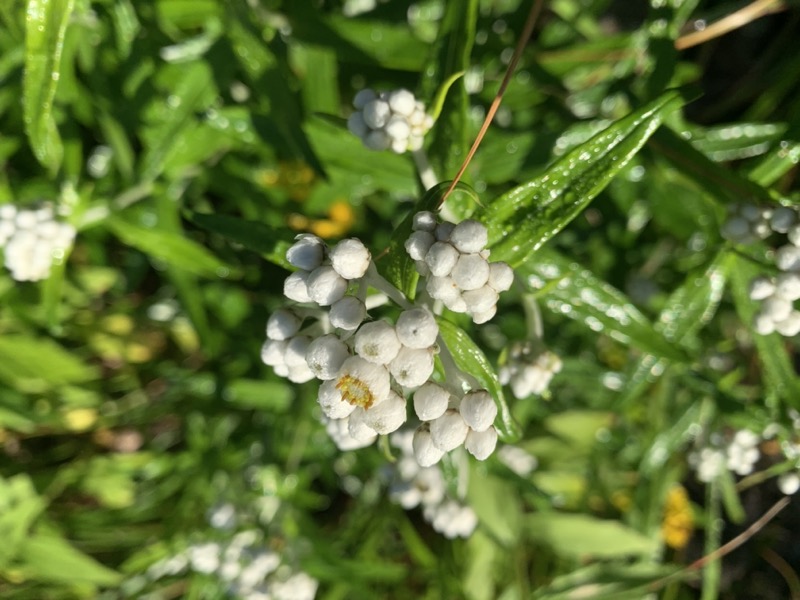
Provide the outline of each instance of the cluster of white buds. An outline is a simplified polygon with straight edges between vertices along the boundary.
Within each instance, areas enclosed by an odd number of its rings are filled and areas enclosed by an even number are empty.
[[[348,119],[348,129],[355,135],[359,137],[367,148],[374,150],[383,150],[390,149],[397,154],[419,150],[422,146],[424,136],[433,124],[433,118],[425,112],[425,108],[422,102],[417,100],[412,92],[402,89],[389,92],[376,92],[371,89],[364,89],[357,93],[352,103],[356,110]]]
[[[729,441],[725,441],[719,436],[712,436],[712,446],[703,448],[689,455],[689,464],[695,469],[698,480],[707,483],[714,480],[725,468],[740,476],[749,475],[753,470],[761,455],[758,447],[761,440],[760,436],[752,431],[744,429],[736,432]]]
[[[735,243],[748,244],[760,239],[766,239],[773,230],[771,226],[774,211],[768,208],[764,209],[752,204],[732,204],[727,207],[728,211],[727,218],[721,229],[722,236],[726,239]],[[778,222],[780,223],[780,216]]]
[[[54,259],[62,258],[74,239],[76,231],[71,225],[56,221],[52,206],[44,205],[35,209],[20,209],[11,204],[0,205],[0,247],[4,247],[5,264],[16,281],[38,281],[48,277]]]
[[[411,235],[405,243],[406,250],[415,263],[420,276],[426,277],[426,290],[431,297],[442,302],[450,311],[469,314],[476,324],[485,323],[496,314],[496,306],[500,293],[509,289],[513,283],[514,273],[506,262],[487,262],[490,252],[486,247],[488,240],[488,232],[485,226],[477,221],[468,219],[456,224],[445,221],[439,222],[432,212],[423,211],[414,215]]]
[[[477,516],[472,509],[461,501],[449,495],[441,469],[437,466],[421,467],[414,456],[414,434],[409,430],[391,434],[391,444],[400,450],[400,454],[394,466],[390,488],[390,498],[407,510],[422,506],[424,518],[432,525],[435,530],[450,539],[457,537],[470,537],[477,524]]]
[[[515,397],[522,400],[533,394],[540,395],[548,388],[554,375],[562,369],[562,361],[557,355],[550,351],[537,351],[533,343],[529,342],[517,342],[511,346],[508,353],[507,362],[499,369],[499,379],[502,384],[509,385]]]
[[[462,445],[479,460],[485,460],[496,448],[498,435],[493,423],[498,411],[492,396],[456,367],[439,334],[438,322],[427,303],[410,304],[403,294],[378,274],[368,250],[356,239],[345,239],[331,248],[317,236],[304,234],[287,250],[287,261],[298,269],[284,283],[284,295],[298,303],[312,306],[277,309],[269,318],[266,330],[267,340],[262,348],[262,362],[273,367],[277,374],[299,384],[315,378],[321,381],[318,398],[329,434],[340,449],[347,450],[369,445],[379,436],[397,431],[407,421],[407,397],[413,395],[414,409],[421,422],[414,436],[414,454],[420,466],[432,466],[447,453]],[[459,258],[477,257],[485,272],[478,289],[457,292],[467,307],[468,294],[483,291],[490,294],[490,303],[483,303],[473,317],[494,309],[499,291],[509,287],[514,274],[505,263],[488,264],[480,253],[486,244],[486,229],[470,220],[463,227],[450,225],[446,244]],[[386,319],[368,321],[367,316],[368,288],[372,287],[404,307],[393,323]],[[438,383],[433,380],[434,356],[442,351],[445,381]],[[433,213],[419,213],[415,221],[433,223],[429,230],[418,229],[414,232],[432,235],[437,226]],[[470,276],[453,275],[469,288]],[[470,245],[468,235],[478,235],[478,243]]]
[[[152,564],[146,571],[146,579],[130,580],[122,586],[131,596],[139,593],[149,580],[154,581],[170,576],[176,576],[191,572],[215,576],[229,597],[253,600],[312,600],[316,594],[318,582],[304,572],[295,570],[283,562],[282,556],[267,546],[261,531],[254,529],[245,529],[222,541],[205,541],[189,545],[183,551]],[[236,526],[236,510],[231,504],[224,504],[209,513],[209,522],[214,529],[227,532]]]

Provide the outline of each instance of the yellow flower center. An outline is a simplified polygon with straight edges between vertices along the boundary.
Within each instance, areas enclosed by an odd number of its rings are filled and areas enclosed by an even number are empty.
[[[363,381],[347,373],[339,379],[336,386],[345,401],[353,405],[366,409],[370,408],[374,402],[374,398],[368,385]]]

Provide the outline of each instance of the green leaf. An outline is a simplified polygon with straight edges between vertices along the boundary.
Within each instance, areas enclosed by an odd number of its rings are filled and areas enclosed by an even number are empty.
[[[52,340],[44,338],[35,338],[19,335],[4,334],[0,339],[0,378],[21,390],[39,391],[64,384],[86,382],[97,378],[96,370],[80,361],[75,354],[62,347]]]
[[[601,280],[588,270],[553,250],[543,249],[531,260],[519,267],[518,272],[532,290],[547,290],[543,298],[546,307],[553,312],[581,322],[593,331],[603,333],[622,343],[656,355],[676,360],[685,360],[685,354],[656,330],[651,322],[636,308],[625,294]]]
[[[437,318],[440,334],[450,352],[457,367],[461,370],[475,378],[492,396],[498,408],[498,418],[495,423],[500,438],[507,443],[512,443],[518,440],[521,435],[519,427],[513,418],[506,402],[502,387],[499,382],[493,366],[468,334],[458,327],[442,318]]]
[[[60,73],[60,64],[66,30],[75,0],[29,0],[27,5],[25,45],[26,49],[23,85],[23,107],[26,133],[37,160],[53,174],[59,169],[63,154],[63,146],[52,114],[53,102]]]
[[[658,589],[652,585],[658,581],[665,583],[669,580],[687,578],[692,575],[684,571],[686,577],[680,577],[681,567],[673,565],[659,565],[645,560],[632,564],[601,563],[577,568],[569,573],[555,578],[545,586],[538,588],[532,597],[536,600],[576,600],[582,598],[594,600],[640,600],[653,594]]]
[[[493,259],[506,261],[513,266],[518,266],[576,217],[605,187],[609,182],[633,157],[660,124],[664,116],[682,104],[681,94],[673,90],[616,123],[568,153],[538,177],[511,190],[489,204],[481,216],[488,228]]]
[[[743,159],[763,154],[769,150],[780,138],[786,131],[787,127],[783,124],[759,123],[736,123],[738,124],[704,128],[692,128],[683,136],[690,140],[692,145],[712,160],[718,162]]]
[[[602,429],[611,427],[614,420],[614,414],[609,412],[586,410],[570,410],[548,417],[544,423],[545,428],[567,442],[576,449],[588,449],[594,446],[597,440],[597,432]]]
[[[20,544],[25,540],[33,523],[45,507],[45,503],[38,495],[29,477],[23,473],[7,479],[0,478],[0,532],[3,542],[0,546],[0,571],[18,554]]]
[[[22,567],[29,577],[51,582],[67,584],[90,584],[98,586],[111,586],[119,582],[121,576],[114,571],[102,565],[92,558],[76,549],[63,538],[50,534],[38,534],[29,537],[20,548],[19,559],[23,563]]]
[[[227,274],[229,268],[221,261],[202,246],[178,234],[163,230],[142,227],[123,220],[117,217],[113,217],[106,221],[109,228],[122,242],[143,252],[154,258],[191,273],[209,277],[217,277]]]
[[[477,472],[474,468],[473,472],[469,479],[471,484],[468,493],[469,504],[473,509],[478,517],[482,527],[490,533],[494,539],[499,540],[504,546],[511,547],[519,540],[522,530],[523,512],[520,501],[515,488],[510,482],[482,473]]]
[[[532,538],[550,546],[555,553],[564,558],[583,560],[600,558],[604,559],[629,556],[644,556],[653,553],[658,547],[657,540],[651,539],[617,521],[604,520],[581,514],[569,514],[550,512],[540,512],[529,516],[526,524],[528,533]]]
[[[246,379],[238,379],[227,386],[224,396],[226,400],[243,407],[250,408],[276,413],[286,413],[294,396],[293,387],[282,381],[270,381]]]
[[[265,259],[277,265],[287,268],[291,268],[285,257],[286,250],[293,242],[294,234],[287,230],[277,230],[261,223],[246,220],[231,216],[215,214],[189,213],[186,217],[200,227],[218,234],[228,239],[262,255]]]

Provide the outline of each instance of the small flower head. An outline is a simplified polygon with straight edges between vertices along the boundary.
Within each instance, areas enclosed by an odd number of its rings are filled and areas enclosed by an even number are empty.
[[[358,279],[364,276],[371,261],[371,256],[369,251],[360,240],[353,238],[340,241],[330,252],[331,263],[334,270],[343,278],[349,280]]]
[[[395,327],[398,340],[405,346],[409,348],[420,349],[431,347],[435,342],[439,332],[439,329],[435,319],[429,310],[422,308],[415,308],[402,312],[399,316]]]
[[[401,348],[401,344],[396,335],[395,328],[386,321],[382,320],[364,324],[355,335],[355,351],[362,358],[374,364],[387,365],[394,359]]]
[[[325,242],[317,236],[309,234],[302,234],[297,237],[297,241],[287,250],[286,258],[289,263],[298,268],[307,271],[312,271],[322,264],[324,256]]]
[[[463,419],[471,429],[477,432],[482,432],[491,427],[497,415],[497,408],[491,395],[485,390],[478,390],[468,393],[463,397],[459,406],[459,411]]]

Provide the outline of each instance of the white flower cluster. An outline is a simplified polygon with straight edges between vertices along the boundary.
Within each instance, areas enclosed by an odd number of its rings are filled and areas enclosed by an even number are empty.
[[[422,506],[423,515],[436,531],[450,539],[457,537],[470,537],[477,524],[477,516],[473,510],[462,502],[449,496],[442,471],[438,466],[420,467],[414,455],[414,436],[410,430],[391,434],[391,444],[400,450],[401,454],[396,463],[390,488],[390,498],[407,510]]]
[[[761,455],[758,446],[761,440],[759,435],[749,430],[738,430],[727,443],[722,443],[717,435],[712,438],[712,442],[718,442],[714,446],[704,448],[697,452],[690,454],[688,463],[695,469],[697,478],[701,482],[708,483],[715,479],[726,468],[740,476],[749,475],[753,470]]]
[[[752,204],[733,204],[728,206],[728,216],[721,229],[722,236],[731,242],[745,244],[751,243],[757,240],[767,238],[773,230],[772,225],[772,219],[776,211],[769,209],[764,209]],[[781,226],[781,215],[775,221]]]
[[[554,375],[562,369],[562,361],[557,355],[550,351],[537,351],[531,342],[517,342],[509,349],[507,361],[499,370],[499,380],[504,385],[509,385],[515,397],[522,400],[533,394],[540,395],[548,388]]]
[[[424,136],[433,124],[433,118],[425,112],[425,108],[422,102],[417,100],[411,91],[401,89],[389,92],[376,92],[370,89],[364,89],[357,93],[352,103],[356,110],[348,119],[348,129],[355,135],[360,138],[366,147],[373,150],[383,150],[390,149],[394,152],[400,154],[409,150],[416,151],[422,147]]]
[[[499,294],[512,286],[514,274],[510,266],[504,262],[488,263],[489,251],[486,247],[488,240],[488,231],[482,223],[469,219],[456,224],[445,221],[439,222],[433,212],[421,211],[414,216],[411,235],[405,243],[406,250],[415,263],[420,275],[427,278],[426,289],[432,298],[440,300],[450,311],[469,314],[475,323],[480,324],[489,321],[496,313]]]
[[[0,247],[4,247],[5,264],[16,281],[36,281],[44,279],[49,276],[53,259],[62,257],[73,241],[76,231],[70,224],[57,222],[51,205],[45,205],[36,209],[20,209],[11,204],[0,205]]]
[[[326,428],[340,449],[355,449],[372,443],[377,436],[395,432],[407,419],[407,394],[413,394],[414,409],[421,422],[415,434],[414,453],[420,465],[431,466],[445,454],[462,445],[479,460],[484,460],[495,450],[498,433],[493,424],[498,411],[492,396],[451,365],[453,381],[440,384],[432,381],[435,355],[441,350],[438,323],[427,305],[409,305],[400,292],[380,276],[372,264],[369,252],[358,239],[346,239],[330,248],[317,236],[301,235],[287,252],[287,261],[299,269],[286,279],[283,292],[290,300],[305,304],[317,304],[315,308],[279,309],[270,316],[266,327],[267,340],[262,349],[262,360],[280,375],[300,384],[315,378],[321,381],[318,402],[327,420]],[[460,257],[478,256],[486,272],[481,288],[491,288],[492,311],[500,289],[507,289],[513,274],[505,263],[496,263],[499,275],[508,285],[488,284],[491,268],[479,253],[486,244],[485,228],[470,220],[464,227],[454,226],[447,246]],[[366,294],[370,285],[405,304],[394,324],[384,319],[366,322]],[[476,233],[480,236],[477,245],[470,246],[466,236]],[[432,213],[419,213],[429,220],[436,226]],[[327,314],[318,308],[327,306],[331,308]]]
[[[207,541],[190,545],[185,550],[151,565],[146,572],[147,579],[155,581],[164,577],[180,575],[189,571],[209,575],[216,575],[229,597],[247,600],[313,600],[319,583],[303,571],[295,571],[283,562],[281,555],[267,547],[260,530],[248,529],[237,533],[225,542]],[[226,531],[236,527],[236,512],[231,504],[219,506],[209,514],[209,523],[217,530]],[[145,581],[140,581],[137,587],[141,588]]]

